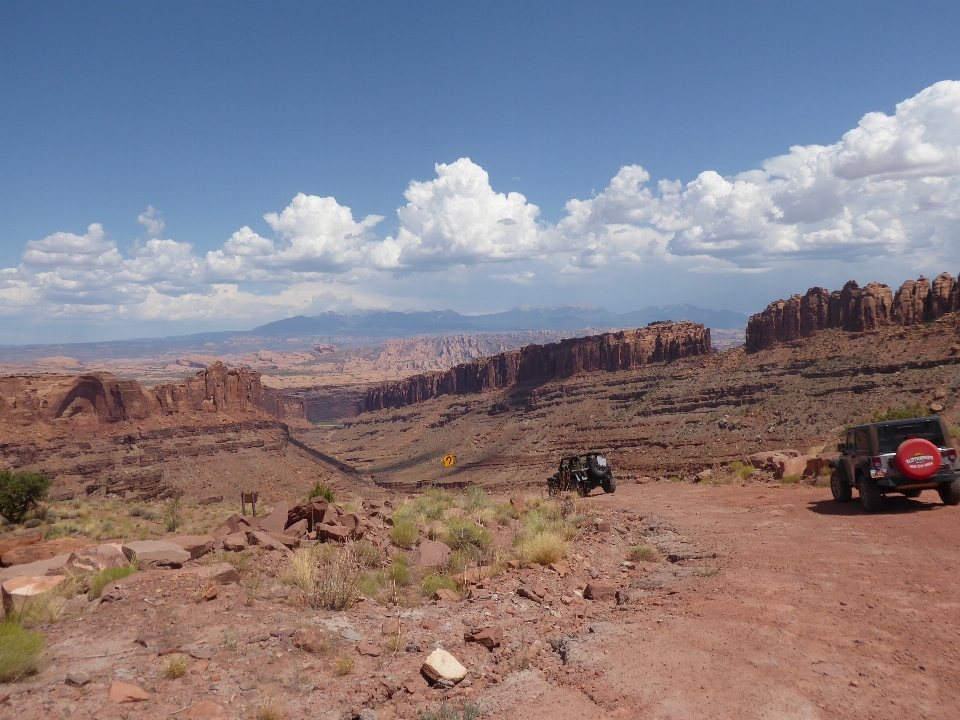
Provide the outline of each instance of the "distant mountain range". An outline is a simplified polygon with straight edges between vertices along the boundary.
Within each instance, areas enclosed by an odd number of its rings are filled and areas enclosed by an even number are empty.
[[[530,331],[540,330],[569,331],[585,328],[614,328],[639,327],[658,320],[688,320],[718,329],[744,329],[749,318],[744,314],[727,310],[716,311],[685,304],[651,306],[642,310],[625,313],[615,313],[602,308],[590,308],[567,306],[552,308],[515,308],[507,312],[470,316],[450,310],[417,312],[365,311],[351,313],[329,312],[310,317],[298,316],[265,324],[250,331],[250,335],[275,337],[326,336],[390,336],[399,337],[423,334]]]
[[[749,319],[744,314],[727,310],[716,311],[685,304],[651,307],[626,313],[615,313],[605,309],[568,306],[549,308],[515,308],[507,312],[470,316],[450,310],[397,312],[377,310],[352,312],[327,312],[312,317],[298,316],[265,324],[252,330],[203,333],[190,335],[101,342],[46,345],[0,346],[0,363],[20,363],[51,356],[67,356],[85,362],[123,358],[172,357],[183,354],[238,355],[259,350],[293,350],[310,349],[315,342],[329,342],[345,346],[378,345],[390,339],[427,335],[539,331],[569,332],[586,329],[636,328],[661,320],[690,320],[714,329],[744,329]]]

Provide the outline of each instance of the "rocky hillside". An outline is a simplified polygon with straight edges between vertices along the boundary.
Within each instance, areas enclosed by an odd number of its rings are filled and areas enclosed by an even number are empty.
[[[504,487],[525,483],[542,484],[563,454],[603,448],[621,477],[648,475],[690,477],[714,464],[742,460],[753,453],[791,447],[802,453],[830,448],[840,441],[844,425],[870,418],[874,411],[920,405],[920,411],[942,414],[951,426],[960,426],[960,313],[953,313],[931,323],[856,333],[831,328],[805,340],[747,354],[743,348],[712,355],[695,355],[672,362],[641,365],[614,373],[594,372],[519,384],[478,394],[446,394],[415,405],[363,414],[340,428],[296,431],[302,440],[366,472],[378,483],[406,486],[437,481],[471,482]],[[450,451],[458,457],[456,467],[440,476],[440,458]]]
[[[571,339],[545,345],[534,345],[461,364],[442,372],[414,376],[398,382],[385,383],[367,390],[363,406],[365,411],[404,407],[443,395],[458,395],[507,388],[519,383],[537,383],[592,372],[612,372],[634,368],[653,362],[660,362],[711,353],[710,331],[701,325],[685,323],[657,323],[645,328]]]
[[[935,320],[960,308],[960,277],[956,280],[945,271],[931,282],[925,277],[905,282],[894,295],[888,285],[873,282],[861,289],[855,280],[847,282],[841,290],[832,292],[820,287],[810,288],[805,295],[795,295],[788,299],[773,302],[761,313],[751,316],[746,331],[746,352],[756,352],[776,344],[809,337],[822,329],[837,328],[853,332],[868,331],[891,325],[907,326]]]

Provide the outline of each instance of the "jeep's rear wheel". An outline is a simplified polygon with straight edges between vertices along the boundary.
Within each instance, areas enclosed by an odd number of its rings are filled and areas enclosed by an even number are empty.
[[[960,504],[960,478],[950,483],[940,484],[937,489],[942,501],[946,504],[955,506]]]
[[[858,489],[861,503],[865,511],[869,513],[875,512],[880,509],[882,501],[882,496],[877,482],[860,475],[858,478]]]
[[[905,497],[913,499],[919,497],[921,493],[921,490],[908,490],[901,492]]]
[[[840,503],[845,503],[851,501],[852,497],[852,488],[846,481],[845,475],[835,470],[831,475],[831,490],[834,500]]]
[[[610,476],[605,478],[602,482],[602,487],[605,493],[614,493],[616,490],[616,481],[612,473]]]

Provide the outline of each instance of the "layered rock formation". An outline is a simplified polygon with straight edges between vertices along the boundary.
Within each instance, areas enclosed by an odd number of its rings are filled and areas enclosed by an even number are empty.
[[[931,282],[924,277],[905,282],[894,296],[889,286],[873,282],[862,288],[854,281],[847,282],[841,290],[832,292],[820,287],[810,288],[805,295],[795,295],[788,299],[773,302],[762,312],[751,316],[746,331],[746,352],[755,352],[780,343],[809,337],[819,330],[830,328],[840,328],[852,332],[873,330],[890,325],[908,326],[935,320],[949,313],[960,310],[960,277],[956,280],[945,271]]]
[[[676,323],[657,323],[643,328],[580,338],[565,339],[558,343],[528,346],[456,366],[446,371],[416,375],[401,381],[387,383],[368,389],[363,399],[363,410],[368,411],[412,405],[442,395],[476,393],[495,388],[505,388],[518,383],[538,383],[588,372],[627,370],[653,362],[676,360],[680,358],[711,353],[710,331],[702,325],[686,322]]]
[[[94,373],[78,375],[60,375],[10,376],[0,377],[0,420],[24,425],[39,421],[72,420],[79,422],[112,422],[143,419],[152,416],[195,412],[255,414],[265,412],[281,419],[305,418],[304,403],[282,398],[262,387],[259,373],[242,369],[229,369],[220,361],[180,383],[158,385],[152,388],[145,388],[135,381],[119,379],[109,373]]]

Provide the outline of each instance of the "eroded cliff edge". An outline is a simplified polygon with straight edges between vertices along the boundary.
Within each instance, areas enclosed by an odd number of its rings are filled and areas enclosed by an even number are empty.
[[[841,290],[831,292],[825,288],[813,287],[804,294],[773,302],[762,312],[751,316],[746,331],[746,351],[750,353],[769,348],[776,344],[810,337],[819,330],[837,328],[853,332],[868,331],[891,325],[908,326],[932,321],[952,312],[960,310],[960,276],[956,280],[945,271],[931,281],[924,277],[905,282],[895,294],[888,285],[872,282],[861,288],[856,281],[848,281]]]
[[[634,368],[650,363],[711,354],[710,330],[702,325],[689,322],[674,323],[655,323],[643,328],[563,340],[557,343],[527,346],[456,366],[446,371],[415,375],[400,381],[384,383],[367,389],[362,402],[362,410],[367,412],[416,404],[441,395],[478,393],[490,389],[505,388],[520,383],[539,383],[589,372],[612,372]]]

